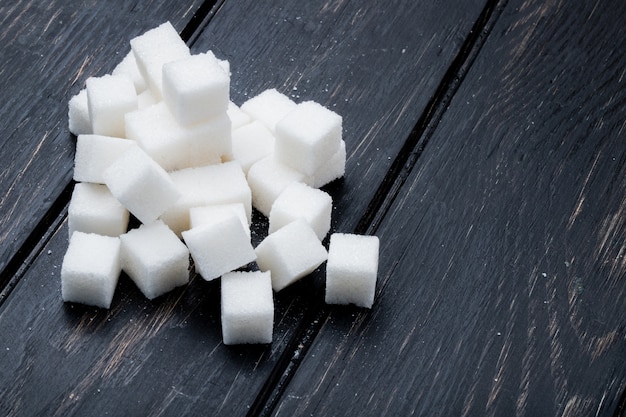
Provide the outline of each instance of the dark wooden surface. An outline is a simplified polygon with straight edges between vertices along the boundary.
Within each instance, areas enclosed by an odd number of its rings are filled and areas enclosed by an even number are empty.
[[[2,133],[0,193],[0,415],[552,415],[622,415],[626,406],[626,180],[625,5],[622,1],[592,2],[489,1],[455,2],[240,2],[115,2],[117,7],[93,2],[17,2],[0,6],[0,86],[5,94],[0,109]],[[237,104],[271,86],[296,99],[318,101],[342,114],[348,153],[346,178],[327,187],[334,199],[333,230],[377,234],[382,242],[377,298],[372,310],[323,306],[323,267],[306,279],[276,295],[275,339],[271,346],[222,346],[219,319],[219,284],[194,277],[189,285],[151,302],[143,298],[127,277],[122,277],[110,311],[61,303],[59,270],[67,243],[66,213],[69,196],[74,139],[67,129],[67,101],[89,76],[110,71],[126,51],[129,38],[169,19],[196,52],[211,50],[232,62],[232,98]],[[253,231],[256,242],[264,236],[263,222]]]

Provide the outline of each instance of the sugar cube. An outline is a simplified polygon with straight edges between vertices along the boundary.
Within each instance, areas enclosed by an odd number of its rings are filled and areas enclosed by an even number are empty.
[[[182,126],[190,126],[210,119],[226,112],[228,107],[229,99],[230,78],[213,54],[197,54],[190,57],[170,62],[163,65],[163,93],[164,99],[175,118]]]
[[[272,154],[256,162],[249,168],[247,176],[249,185],[252,192],[252,203],[255,208],[261,212],[264,216],[269,217],[272,205],[276,199],[285,188],[293,182],[302,181],[305,179],[304,174],[290,167],[275,160]]]
[[[103,174],[106,169],[125,152],[132,147],[137,145],[135,141],[119,138],[97,135],[80,134],[77,138],[74,166],[74,180],[80,182],[87,182],[104,184],[104,179]]]
[[[250,227],[244,205],[243,203],[233,203],[229,204],[221,204],[193,207],[189,211],[190,227],[195,228],[203,225],[221,221],[234,213],[240,220],[244,228],[249,240],[251,236]]]
[[[251,118],[261,122],[274,134],[277,123],[291,111],[296,107],[296,103],[291,100],[290,98],[274,89],[268,89],[249,99],[241,105],[241,110],[248,114]]]
[[[146,32],[130,40],[131,49],[134,54],[138,68],[144,79],[147,80],[149,88],[159,101],[162,97],[162,89],[163,85],[162,76],[162,68],[165,63],[189,57],[191,55],[189,49],[185,43],[180,37],[170,22],[166,22],[161,25]]]
[[[61,272],[62,299],[66,302],[75,302],[109,309],[121,271],[120,256],[120,239],[116,237],[104,236],[76,231],[71,236],[68,248],[62,263]]]
[[[124,57],[116,67],[112,70],[112,75],[123,75],[128,77],[132,81],[136,91],[137,95],[147,90],[147,85],[145,80],[141,74],[137,65],[134,53],[130,50]]]
[[[251,122],[251,118],[248,114],[244,112],[234,103],[230,100],[227,110],[227,114],[231,121],[232,129],[235,129],[244,125]]]
[[[266,237],[256,248],[257,264],[262,271],[271,271],[272,286],[275,291],[279,291],[313,271],[327,259],[327,252],[308,223],[299,218]]]
[[[373,304],[377,276],[379,253],[379,239],[375,236],[367,236],[348,234],[335,233],[331,235],[328,254],[328,260],[326,268],[326,283],[325,302],[331,304],[354,304],[361,307],[371,308]]]
[[[320,188],[329,183],[344,176],[346,161],[346,148],[345,141],[342,140],[339,150],[311,176],[306,177],[305,182],[309,185],[315,188]]]
[[[142,150],[138,147],[131,147],[106,169],[103,174],[106,184],[117,199],[135,216],[143,223],[149,223],[155,220],[170,207],[174,205],[180,196],[179,192],[168,174]]]
[[[330,229],[332,208],[332,199],[329,194],[321,190],[310,187],[302,183],[294,182],[283,190],[272,206],[269,218],[269,228],[268,232],[272,233],[297,219],[303,219],[309,224],[320,240],[323,240]]]
[[[186,284],[189,280],[189,252],[187,248],[169,228],[159,220],[151,223],[145,224],[120,236],[121,241],[122,265],[123,269],[135,283],[142,293],[149,299],[153,299],[175,288]]]
[[[221,204],[240,203],[244,205],[249,224],[252,210],[251,201],[251,192],[242,170],[237,162],[227,162],[222,164],[209,165],[201,167],[189,168],[170,173],[170,177],[182,196],[179,200],[160,217],[177,234],[189,229],[189,210],[193,207]]]
[[[156,162],[167,171],[189,167],[190,146],[180,132],[181,130],[164,103],[159,103],[125,115],[127,137],[137,141],[138,145]]]
[[[277,123],[275,131],[276,137],[274,152],[277,160],[308,175],[312,175],[331,158],[336,154],[340,147],[342,138],[342,118],[334,112],[313,101],[306,101],[299,104]]]
[[[138,109],[140,110],[149,107],[158,103],[157,99],[154,96],[152,92],[148,89],[138,94],[137,98],[138,102]],[[127,132],[127,136],[128,138],[128,134]]]
[[[252,271],[254,272],[231,272],[223,275],[221,281],[221,318],[223,341],[225,345],[242,344],[271,343],[273,334],[274,306],[270,272]]]
[[[198,124],[187,127],[180,126],[174,118],[165,103],[161,102],[157,104],[126,115],[126,123],[127,137],[134,140],[162,167],[167,171],[179,170],[190,167],[216,163],[220,162],[222,156],[231,154],[232,150],[230,119],[224,114]]]
[[[231,204],[222,204],[193,207],[189,210],[189,218],[190,228],[197,228],[204,225],[217,223],[222,221],[234,214],[239,218],[246,233],[248,240],[251,240],[251,235],[250,228],[244,206],[242,203],[233,203]],[[197,263],[195,267],[196,272],[200,272]]]
[[[89,111],[86,88],[82,90],[70,99],[68,105],[68,114],[69,128],[70,132],[77,136],[81,134],[88,134],[92,133],[91,121],[89,115]]]
[[[229,272],[246,265],[256,259],[256,255],[243,226],[236,213],[232,213],[222,220],[187,230],[182,232],[183,238],[188,247],[195,264],[201,276],[208,281],[218,278],[225,273]]]
[[[232,131],[232,149],[233,159],[237,161],[241,164],[243,170],[247,175],[250,166],[259,160],[269,155],[273,152],[275,139],[273,134],[259,121],[254,121],[237,128]]]
[[[69,237],[76,231],[99,234],[109,236],[118,236],[126,232],[128,226],[129,214],[127,210],[118,202],[105,185],[89,183],[77,183],[74,188],[68,210],[68,219]]]
[[[89,114],[93,133],[103,135],[125,138],[125,126],[124,115],[128,112],[137,110],[138,106],[137,97],[134,85],[128,77],[124,76],[105,75],[101,77],[91,77],[87,79],[86,84]]]

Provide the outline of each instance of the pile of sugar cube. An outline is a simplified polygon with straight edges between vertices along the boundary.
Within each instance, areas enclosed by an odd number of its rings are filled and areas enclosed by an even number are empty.
[[[131,50],[109,75],[88,78],[84,89],[69,101],[69,130],[77,136],[74,173],[75,185],[68,212],[69,244],[62,264],[62,300],[109,308],[122,270],[149,300],[188,283],[191,264],[205,281],[221,278],[221,319],[224,344],[271,343],[274,318],[273,294],[304,277],[327,261],[325,302],[372,308],[378,267],[379,242],[375,236],[335,233],[330,236],[328,251],[322,243],[330,230],[332,198],[319,188],[344,175],[347,149],[342,138],[342,117],[312,100],[298,103],[274,89],[268,89],[238,106],[230,100],[230,64],[211,53],[192,54],[169,21],[130,40]],[[268,236],[254,249],[250,229],[253,207],[269,219]],[[141,223],[128,231],[130,214]]]

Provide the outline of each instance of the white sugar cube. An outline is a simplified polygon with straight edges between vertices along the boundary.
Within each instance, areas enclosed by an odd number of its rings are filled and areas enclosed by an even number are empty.
[[[251,122],[251,118],[248,114],[244,112],[234,103],[230,100],[227,110],[227,114],[231,121],[232,129],[235,129],[244,125]]]
[[[326,270],[326,283],[325,302],[331,304],[354,304],[361,307],[371,308],[374,298],[378,268],[379,250],[379,239],[375,236],[367,236],[335,233],[331,235]]]
[[[158,102],[157,100],[149,89],[142,92],[137,96],[138,104],[138,108],[139,110],[144,109],[153,105],[157,104]],[[127,132],[127,136],[128,138],[128,134]]]
[[[233,159],[237,161],[241,164],[243,170],[247,175],[250,166],[259,160],[269,155],[273,152],[275,139],[273,134],[259,121],[255,121],[244,125],[232,131],[232,151]]]
[[[130,50],[124,57],[116,67],[112,70],[112,75],[123,75],[128,77],[133,83],[135,87],[135,90],[138,95],[143,92],[147,90],[147,85],[145,80],[141,74],[137,65],[134,53]]]
[[[274,89],[267,89],[256,96],[249,99],[241,105],[241,110],[248,114],[251,118],[261,122],[274,134],[277,123],[296,107],[296,103],[291,100],[290,98]]]
[[[180,124],[186,126],[193,125],[213,118],[227,111],[229,99],[230,78],[213,54],[197,54],[187,58],[170,62],[163,65],[163,93],[164,99],[173,115]]]
[[[126,122],[127,138],[136,140],[140,147],[167,171],[179,170],[185,168],[221,162],[221,157],[232,153],[231,129],[230,120],[225,113],[217,117],[189,127],[182,127],[175,120],[165,103],[161,102],[157,104],[126,115]]]
[[[75,232],[71,236],[68,249],[64,257],[61,270],[62,292],[62,297],[65,302],[75,302],[109,309],[121,271],[120,256],[120,239],[116,237],[103,236],[79,232]]]
[[[68,104],[68,110],[69,128],[70,132],[77,136],[81,134],[88,134],[92,133],[91,121],[89,115],[89,111],[86,88],[85,88],[71,98]]]
[[[324,164],[319,168],[316,171],[312,176],[308,176],[305,180],[307,184],[315,188],[320,188],[329,183],[344,176],[345,172],[346,158],[346,148],[345,141],[342,140],[339,150]]]
[[[221,318],[223,341],[225,345],[242,344],[271,343],[273,332],[274,307],[270,273],[268,272],[252,271],[254,272],[233,272],[223,275],[221,281]]]
[[[177,287],[187,284],[189,280],[189,252],[187,248],[169,228],[160,221],[142,225],[138,228],[120,236],[122,246],[121,250],[122,268],[135,283],[142,293],[149,299],[153,299]]]
[[[249,224],[251,217],[251,192],[242,170],[237,162],[229,162],[221,164],[209,165],[202,167],[190,168],[170,173],[170,177],[181,194],[181,198],[160,217],[175,233],[180,234],[181,232],[190,228],[189,219],[189,210],[193,207],[222,204],[237,203],[243,204],[246,212],[246,216]]]
[[[115,198],[106,186],[100,184],[84,183],[77,183],[72,194],[68,210],[68,219],[69,237],[76,231],[99,234],[109,236],[118,236],[126,232],[128,225],[129,217],[129,213]]]
[[[92,77],[87,79],[86,85],[89,113],[93,133],[102,135],[118,137],[122,138],[125,137],[125,127],[124,114],[138,109],[137,97],[134,85],[128,77],[124,76],[105,75],[101,77]]]
[[[154,95],[159,101],[162,97],[162,68],[165,63],[185,58],[191,55],[189,49],[185,43],[180,37],[170,22],[167,22],[130,40],[130,45],[135,57],[138,68],[143,77],[147,82],[150,89]]]
[[[310,187],[302,183],[295,182],[284,189],[272,206],[269,218],[269,228],[268,232],[272,233],[290,223],[298,219],[303,219],[309,224],[320,240],[323,240],[330,229],[332,208],[332,199],[330,195],[321,190]]]
[[[234,214],[239,218],[246,233],[248,240],[251,239],[250,225],[249,225],[244,205],[241,203],[233,203],[231,204],[222,204],[193,207],[189,210],[189,222],[190,228],[197,228],[204,225],[217,223],[222,221]],[[195,267],[196,272],[200,272],[197,264]]]
[[[125,115],[127,137],[136,141],[139,146],[156,162],[167,171],[189,167],[190,146],[180,132],[180,128],[163,103],[159,103]]]
[[[184,240],[188,247],[197,269],[202,277],[208,281],[218,278],[225,273],[229,272],[246,265],[256,259],[256,255],[243,226],[235,212],[221,220],[182,232]]]
[[[205,225],[221,221],[234,214],[239,218],[249,240],[251,236],[250,228],[244,204],[240,203],[233,203],[231,204],[221,204],[193,207],[189,210],[190,228],[196,228]]]
[[[264,216],[269,217],[272,205],[276,199],[286,187],[294,182],[305,180],[304,174],[277,161],[270,155],[254,163],[249,169],[247,176],[249,185],[252,192],[252,203],[255,208],[261,212]]]
[[[213,118],[190,127],[183,129],[186,140],[190,145],[190,156],[189,167],[196,167],[208,164],[212,164],[232,158],[232,129],[230,119],[225,112]]]
[[[74,168],[74,180],[78,182],[87,182],[104,184],[104,179],[103,174],[106,169],[125,152],[132,147],[137,146],[136,142],[125,139],[106,136],[81,134],[77,138]]]
[[[277,160],[310,176],[315,174],[317,170],[336,154],[340,148],[342,137],[342,117],[314,101],[306,101],[299,104],[277,123],[275,131],[276,139],[274,151]]]
[[[180,196],[179,192],[171,179],[166,172],[143,151],[138,147],[131,147],[105,170],[104,175],[105,182],[115,197],[135,216],[143,223],[148,223],[157,219],[161,214],[174,205]]]
[[[257,264],[262,271],[271,270],[272,286],[275,291],[279,291],[296,281],[312,272],[327,259],[327,252],[308,223],[300,218],[266,237],[256,248]]]

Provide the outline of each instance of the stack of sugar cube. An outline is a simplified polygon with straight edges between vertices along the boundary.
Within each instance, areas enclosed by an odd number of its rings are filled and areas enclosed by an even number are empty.
[[[346,153],[341,117],[314,101],[295,102],[275,89],[267,89],[238,106],[230,100],[230,64],[209,52],[193,55],[169,21],[130,40],[131,50],[110,74],[87,79],[85,88],[69,101],[69,128],[77,137],[74,177],[76,183],[68,211],[69,245],[62,267],[62,292],[63,300],[110,308],[118,278],[123,270],[147,298],[153,299],[189,282],[190,256],[197,274],[209,282],[221,277],[223,343],[268,343],[272,341],[273,313],[273,294],[311,273],[328,260],[325,302],[372,307],[378,263],[378,241],[375,237],[332,234],[328,251],[323,244],[331,227],[332,197],[320,188],[345,174]],[[268,235],[256,248],[252,247],[250,228],[253,207],[269,219]],[[139,226],[128,231],[131,215],[139,221]]]

